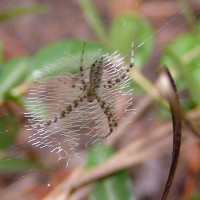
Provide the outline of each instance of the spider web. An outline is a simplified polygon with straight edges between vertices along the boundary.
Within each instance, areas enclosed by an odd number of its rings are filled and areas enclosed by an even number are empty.
[[[87,147],[88,146],[108,134],[109,128],[109,123],[106,115],[96,99],[92,102],[88,102],[86,99],[78,104],[79,105],[63,118],[47,126],[42,122],[58,118],[60,114],[67,106],[71,105],[82,94],[83,90],[82,78],[80,73],[63,73],[69,65],[65,63],[73,63],[76,69],[80,67],[76,64],[79,64],[80,56],[71,58],[68,60],[64,59],[56,62],[56,64],[48,66],[35,74],[34,82],[30,87],[30,91],[28,97],[27,112],[25,115],[29,122],[28,129],[32,131],[29,142],[33,144],[34,146],[42,148],[48,147],[50,151],[59,154],[59,159],[67,159],[67,164],[70,157],[77,154],[77,149],[80,149],[80,145],[85,141]],[[102,78],[99,90],[99,97],[104,100],[109,107],[114,116],[113,119],[118,120],[120,115],[130,107],[132,96],[131,91],[127,92],[130,82],[126,69],[128,68],[125,64],[124,59],[116,52],[110,55],[103,55],[103,62],[104,62]],[[89,84],[90,67],[100,55],[94,55],[92,58],[90,52],[90,60],[83,61],[83,73],[86,84]],[[115,83],[111,88],[107,81],[119,79],[123,76],[119,83]],[[119,106],[116,107],[116,101],[119,95],[121,96]]]
[[[164,22],[162,27],[157,29],[149,38],[144,38],[142,43],[135,48],[136,52],[138,48],[139,48],[147,42],[148,42],[149,39],[154,38],[163,33],[168,31],[168,26],[179,16],[175,16],[167,21],[165,24]],[[18,148],[18,144],[12,146],[14,152],[18,152],[20,155],[15,157],[26,157],[28,152],[25,151],[27,150],[23,150],[23,152],[15,150]],[[76,112],[78,112],[79,108],[81,110],[87,110],[91,109],[92,105],[95,102],[92,102],[91,106],[84,104],[84,109],[81,109],[81,107],[76,108]],[[17,180],[18,178],[22,183],[24,180],[24,176],[25,176],[35,170],[30,170],[22,176],[18,176]],[[1,134],[7,134],[12,128],[13,127],[9,127],[7,131],[0,131]],[[45,119],[45,112],[41,111],[42,114],[40,115],[42,116],[40,120]],[[187,23],[186,22],[178,24],[178,27],[181,27],[185,25]],[[1,160],[2,163],[7,160],[11,160],[13,158],[4,159],[3,157]],[[79,65],[78,67],[77,63],[73,63],[74,68],[78,69]],[[91,57],[95,58],[93,61],[100,56],[99,55],[93,56]],[[182,12],[189,7],[183,7],[185,8],[181,9]],[[190,101],[190,99],[181,99],[184,101]],[[38,115],[40,114],[35,114],[35,116],[39,121]],[[143,193],[142,191],[141,194],[145,194],[146,190],[146,186]],[[67,62],[59,61],[60,62],[66,65]],[[86,62],[90,58],[90,57],[89,57],[83,61]],[[88,125],[84,125],[88,127],[91,122],[88,121]],[[4,192],[2,190],[2,196],[5,196]],[[88,66],[90,66],[91,65],[85,64],[83,65]],[[67,78],[64,75],[63,80]],[[60,79],[62,76],[60,71],[60,73]],[[27,116],[29,120],[30,118],[31,120],[30,116]],[[30,112],[32,112],[30,107],[29,113]],[[5,116],[7,116],[7,114],[2,114]],[[58,66],[55,62],[54,65]],[[79,82],[80,78],[76,81]],[[65,84],[63,82],[63,88]],[[48,179],[47,181],[48,185],[49,185]],[[49,71],[47,70],[46,70],[47,73]],[[89,117],[91,116],[88,113]],[[147,119],[150,120],[154,120],[152,119]],[[10,195],[9,193],[9,197],[10,199]],[[44,72],[43,75],[45,76]],[[70,91],[69,94],[71,95]],[[39,105],[43,106],[42,104]],[[83,72],[86,73],[86,71]],[[78,78],[77,75],[76,78]],[[73,79],[72,79],[73,81],[75,80]],[[43,81],[41,80],[40,80],[41,82]],[[70,90],[69,87],[68,90]],[[47,91],[50,92],[50,90]],[[83,113],[82,113],[83,115],[85,114]],[[62,155],[61,153],[60,157]],[[3,156],[6,157],[6,156],[7,155]],[[154,183],[153,183],[154,185],[156,184]],[[58,82],[60,83],[59,80]],[[74,92],[74,87],[73,90]],[[54,92],[53,95],[55,92],[54,90]],[[8,154],[10,153],[9,151]],[[152,181],[151,184],[152,186]],[[156,186],[157,188],[157,183]],[[90,60],[92,60],[91,58]],[[91,64],[90,62],[89,64]],[[62,68],[64,69],[64,67]],[[53,69],[52,67],[51,69]],[[65,71],[66,69],[65,70],[62,71]],[[45,72],[45,70],[43,71]],[[51,74],[50,72],[49,74]],[[35,101],[34,103],[36,103]],[[85,116],[87,116],[86,114]],[[84,127],[83,125],[82,127]],[[49,173],[48,171],[47,173]],[[71,75],[72,77],[72,74]],[[37,81],[37,78],[36,79]],[[47,87],[47,84],[46,85]],[[151,173],[152,175],[152,172]]]

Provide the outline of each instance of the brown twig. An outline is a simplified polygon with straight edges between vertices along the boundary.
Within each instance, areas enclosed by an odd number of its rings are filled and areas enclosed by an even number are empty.
[[[171,124],[167,123],[164,127],[158,128],[154,133],[149,135],[148,137],[140,138],[134,141],[126,147],[116,153],[113,157],[103,164],[97,167],[91,169],[85,170],[81,168],[76,169],[70,176],[45,198],[42,200],[50,200],[57,199],[62,200],[67,199],[71,196],[72,192],[79,188],[88,184],[94,182],[118,171],[129,168],[134,165],[138,164],[146,160],[154,158],[159,156],[168,151],[169,142],[166,138],[171,129]],[[123,160],[123,162],[120,161]]]
[[[162,155],[168,151],[168,147],[170,143],[168,136],[171,129],[171,126],[168,122],[164,127],[159,129],[156,133],[156,138],[153,134],[148,138],[139,139],[128,146],[125,151],[123,150],[116,154],[114,160],[113,158],[100,166],[91,169],[85,170],[81,168],[75,169],[71,176],[66,179],[58,186],[47,196],[42,200],[71,200],[71,198],[78,199],[79,195],[85,195],[90,186],[89,184],[93,183],[98,180],[108,175],[113,174],[116,170],[123,169],[127,169],[131,166],[141,163],[149,159],[149,160]],[[189,148],[197,142],[196,140],[192,140],[189,136],[188,139],[184,141],[183,150],[187,150]],[[113,165],[118,166],[118,169],[115,168],[113,172]],[[147,139],[151,145],[146,145]],[[125,156],[128,153],[135,156],[130,157],[130,155]],[[125,163],[120,162],[122,159],[126,161]],[[125,159],[132,159],[128,160]]]
[[[173,145],[172,160],[169,173],[165,187],[161,197],[161,200],[166,200],[168,196],[174,177],[176,170],[178,162],[180,152],[182,133],[182,112],[180,106],[180,101],[175,84],[173,79],[170,73],[167,68],[166,69],[165,67],[160,76],[157,86],[160,92],[166,99],[169,103],[172,117],[173,127]]]

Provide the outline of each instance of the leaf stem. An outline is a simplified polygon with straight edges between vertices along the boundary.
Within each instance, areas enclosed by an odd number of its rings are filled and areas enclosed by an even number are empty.
[[[99,17],[98,13],[95,8],[92,4],[90,0],[79,0],[78,3],[82,10],[88,23],[90,26],[92,28],[99,39],[105,46],[108,46],[106,33],[102,22],[100,16]]]

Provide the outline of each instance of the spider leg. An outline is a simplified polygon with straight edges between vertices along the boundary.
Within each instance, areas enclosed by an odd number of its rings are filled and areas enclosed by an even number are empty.
[[[131,47],[131,61],[129,67],[130,70],[133,66],[134,68],[134,62],[135,64],[134,57],[134,44],[132,40]]]
[[[60,112],[59,116],[55,116],[53,119],[41,122],[39,125],[39,127],[49,126],[54,123],[55,123],[59,120],[64,118],[70,113],[77,108],[80,103],[83,102],[86,97],[84,93],[84,91],[82,94],[78,96],[75,100],[72,101],[72,103],[66,106],[65,109],[64,109]]]
[[[85,85],[87,85],[85,83],[83,71],[83,59],[84,51],[86,43],[87,42],[84,42],[81,54],[80,61],[80,70],[81,82],[83,85],[85,89]]]
[[[114,115],[111,108],[106,102],[106,101],[103,100],[97,95],[96,94],[96,98],[100,106],[104,113],[107,118],[109,125],[109,130],[108,134],[104,135],[105,136],[99,137],[102,139],[107,137],[112,134],[114,127],[118,126],[117,125],[116,118],[115,120]]]
[[[102,86],[105,88],[111,88],[113,87],[124,80],[127,76],[126,74],[128,74],[131,68],[132,69],[134,65],[134,45],[132,41],[131,47],[132,51],[131,49],[131,55],[130,64],[128,68],[127,68],[125,72],[124,72],[116,78],[114,79],[110,79],[106,82],[108,83]]]
[[[80,60],[80,67],[79,71],[80,71],[81,80],[80,81],[83,86],[80,87],[80,90],[84,91],[86,87],[86,84],[84,79],[83,68],[83,59],[84,51],[86,43],[85,41],[82,48],[82,50]],[[76,87],[76,83],[70,85],[72,86],[70,87],[75,88]],[[68,83],[64,81],[63,83],[65,84],[69,84]],[[57,80],[60,82],[63,80],[59,79]]]
[[[113,87],[124,80],[127,76],[124,72],[122,75],[117,77],[118,78],[112,79],[112,78],[108,80],[106,84],[103,85],[104,88],[112,88]]]
[[[58,120],[66,117],[66,115],[73,111],[83,100],[87,98],[87,95],[85,95],[86,93],[87,85],[83,77],[84,76],[83,71],[83,59],[85,44],[86,44],[84,41],[83,48],[81,53],[80,64],[80,70],[81,82],[83,86],[80,87],[80,90],[83,92],[76,98],[78,99],[73,100],[72,103],[66,106],[65,109],[62,110],[59,115],[54,117],[53,119],[40,122],[37,126],[39,128],[45,127],[46,126],[50,126],[52,124],[57,122]],[[68,83],[60,78],[57,79],[59,80],[57,81],[62,82],[67,85]],[[74,84],[72,84],[71,87],[74,88],[77,86]],[[32,127],[34,125],[33,123]]]
[[[80,90],[85,91],[87,86],[87,85],[84,79],[83,66],[83,57],[85,50],[84,51],[86,43],[87,42],[84,42],[81,53],[80,62],[80,66],[79,70],[81,79],[80,81],[82,85],[80,88]],[[71,86],[74,88],[77,86],[74,84]]]
[[[84,98],[85,100],[85,96],[83,92],[82,94],[78,96],[75,100],[72,101],[72,103],[65,107],[65,109],[61,111],[60,115],[59,116],[60,119],[64,118],[65,116],[66,118],[66,115],[73,111],[73,110],[77,108],[80,103],[83,102]]]

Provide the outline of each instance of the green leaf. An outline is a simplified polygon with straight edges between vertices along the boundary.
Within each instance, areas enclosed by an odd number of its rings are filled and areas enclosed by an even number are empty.
[[[200,93],[197,91],[200,91],[200,64],[199,66],[200,60],[200,39],[199,32],[194,32],[190,33],[184,34],[180,36],[167,46],[165,53],[161,59],[161,63],[168,66],[172,72],[176,80],[178,87],[183,89],[187,88],[189,91],[193,101],[198,105],[200,104]]]
[[[90,149],[89,149],[87,158],[86,167],[86,168],[90,168],[94,166],[98,165],[102,163],[109,158],[114,154],[114,151],[110,148],[108,148],[105,144],[101,143],[97,143]]]
[[[2,63],[0,66],[0,72],[1,70],[0,77],[0,102],[2,102],[7,94],[9,94],[11,90],[12,89],[18,86],[26,77],[29,71],[28,65],[29,67],[28,61],[30,60],[26,57],[22,57],[24,58],[19,58],[8,62],[6,63]]]
[[[8,148],[15,143],[15,140],[20,127],[19,120],[18,122],[17,118],[12,111],[10,111],[4,108],[3,110],[6,111],[2,114],[0,114],[0,150],[4,150]]]
[[[79,64],[81,53],[83,49],[83,41],[75,40],[63,40],[51,44],[44,47],[39,51],[37,53],[33,58],[32,63],[32,70],[41,69],[47,65],[51,65],[62,59],[73,58],[71,57],[75,55],[79,56],[77,60],[73,62],[78,62],[75,64]],[[96,43],[92,42],[87,42],[86,45],[83,59],[87,59],[85,57],[85,52],[90,52],[87,54],[91,53],[91,54],[95,52],[100,53],[105,52],[105,49],[100,45]],[[75,67],[71,66],[68,66],[66,70],[67,72],[69,68],[73,69]],[[70,64],[72,63],[67,63],[67,59],[66,62],[66,66]]]
[[[5,20],[18,17],[23,16],[29,14],[34,14],[43,13],[47,10],[41,5],[33,5],[35,6],[19,7],[11,8],[11,9],[3,11],[0,12],[0,21],[3,20]]]
[[[96,200],[103,200],[101,199],[108,200],[133,200],[135,199],[131,191],[131,183],[128,176],[127,172],[123,171],[114,174],[105,179],[101,181],[94,187],[90,196],[89,199]]]
[[[200,193],[196,193],[195,195],[194,193],[190,199],[191,200],[200,200]]]
[[[136,66],[143,66],[149,57],[151,53],[153,45],[152,35],[153,35],[152,29],[150,25],[147,20],[143,18],[136,15],[130,14],[124,14],[113,21],[110,28],[110,40],[112,41],[113,49],[118,49],[120,53],[125,56],[130,55],[131,47],[131,43],[133,40],[135,51],[135,62]]]
[[[12,157],[8,157],[10,158],[0,158],[0,172],[17,172],[26,170],[30,169],[42,167],[39,164],[32,160],[20,158]]]
[[[90,194],[89,199],[96,200],[113,200],[133,200],[135,199],[133,194],[132,193],[131,188],[131,184],[127,171],[121,171],[109,176],[105,178],[97,183],[92,190]],[[111,157],[114,152],[113,150],[109,148],[104,144],[97,143],[94,147],[92,147],[88,153],[88,157],[86,165],[86,167],[90,168],[91,167],[102,163],[110,157]]]

